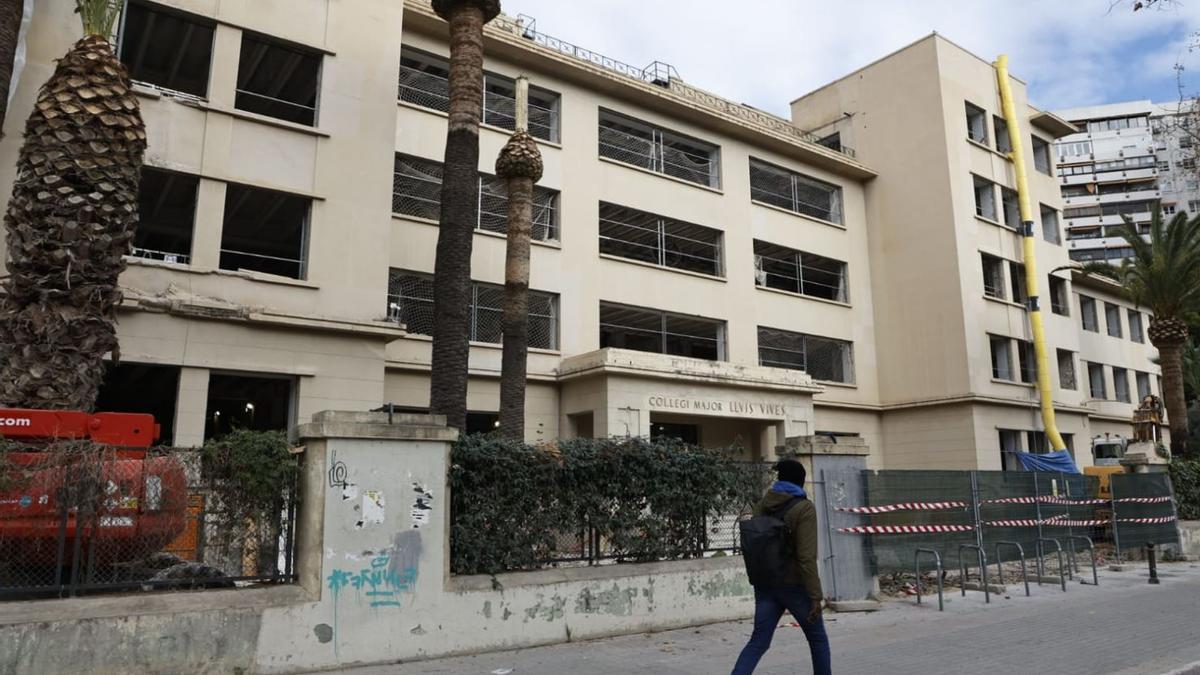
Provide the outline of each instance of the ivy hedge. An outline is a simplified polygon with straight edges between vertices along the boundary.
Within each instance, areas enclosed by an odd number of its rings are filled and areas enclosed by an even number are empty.
[[[643,439],[572,439],[551,445],[531,446],[488,435],[465,436],[453,448],[451,458],[451,569],[456,574],[494,574],[506,571],[536,569],[579,553],[576,549],[581,541],[599,542],[605,558],[636,562],[699,557],[707,547],[707,520],[714,516],[737,514],[749,509],[767,487],[768,473],[762,464],[735,461],[726,451],[690,447],[676,441],[651,441]]]
[[[1177,503],[1178,517],[1185,520],[1200,520],[1200,458],[1190,457],[1188,458],[1175,458],[1170,465],[1170,475]]]

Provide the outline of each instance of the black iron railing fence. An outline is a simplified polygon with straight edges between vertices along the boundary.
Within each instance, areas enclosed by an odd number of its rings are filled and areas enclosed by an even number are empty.
[[[6,448],[0,460],[0,600],[28,599],[138,590],[193,588],[231,588],[260,583],[278,583],[294,581],[293,556],[298,495],[294,481],[273,500],[253,507],[231,503],[226,479],[206,469],[198,450],[155,449],[130,453],[86,444],[57,444],[50,448]]]

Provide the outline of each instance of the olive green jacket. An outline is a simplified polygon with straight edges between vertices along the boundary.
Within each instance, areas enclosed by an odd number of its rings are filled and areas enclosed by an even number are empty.
[[[824,598],[818,571],[818,531],[816,513],[813,503],[807,499],[803,499],[788,510],[783,519],[795,538],[796,563],[793,571],[784,584],[789,587],[803,587],[811,599],[818,602]],[[754,508],[754,516],[762,516],[768,511],[775,511],[792,499],[790,495],[769,490]]]

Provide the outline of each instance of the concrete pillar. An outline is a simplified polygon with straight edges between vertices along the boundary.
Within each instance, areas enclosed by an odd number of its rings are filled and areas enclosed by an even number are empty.
[[[221,241],[225,206],[226,186],[224,182],[207,179],[201,179],[199,184],[193,232],[191,264],[195,267],[215,269],[219,266]]]
[[[209,90],[209,101],[217,107],[234,108],[241,47],[242,31],[226,24],[217,24],[213,40],[213,48]]]
[[[176,448],[196,447],[203,444],[206,424],[209,371],[203,368],[181,367],[177,394],[174,433],[174,439],[169,439]]]

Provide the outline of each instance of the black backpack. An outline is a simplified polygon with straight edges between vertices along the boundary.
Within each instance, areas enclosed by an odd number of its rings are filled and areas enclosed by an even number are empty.
[[[753,586],[772,587],[783,586],[795,566],[794,534],[783,519],[787,512],[805,498],[795,497],[778,508],[739,523],[741,547],[744,562],[749,580]]]

